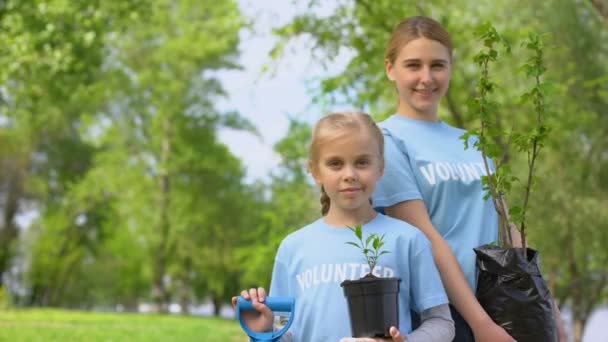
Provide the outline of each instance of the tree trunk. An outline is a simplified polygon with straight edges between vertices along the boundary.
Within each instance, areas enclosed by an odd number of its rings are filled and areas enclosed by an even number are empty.
[[[583,330],[585,326],[587,320],[578,318],[575,317],[574,320],[574,335],[573,333],[574,342],[582,342]]]
[[[164,280],[166,273],[168,245],[169,231],[169,222],[168,217],[170,190],[170,181],[169,177],[168,164],[170,153],[170,124],[169,117],[165,116],[163,123],[163,134],[161,146],[161,154],[158,181],[159,191],[159,201],[158,222],[157,231],[159,235],[159,242],[155,251],[154,275],[153,280],[153,298],[158,312],[168,312],[168,305],[169,295],[165,285]]]
[[[122,303],[126,312],[138,312],[139,301],[138,300],[136,297],[130,297],[132,298],[127,298],[122,301]]]
[[[22,160],[14,160],[6,162],[6,165],[2,165],[2,171],[6,173],[7,179],[3,180],[6,184],[6,191],[2,211],[3,212],[2,223],[0,227],[0,286],[3,285],[3,275],[10,266],[11,259],[14,252],[14,242],[18,237],[18,228],[15,223],[15,218],[18,212],[19,204],[23,191],[23,176],[25,164]]]
[[[220,315],[221,308],[222,304],[222,302],[220,298],[214,295],[212,295],[212,300],[214,307],[214,316],[219,317]]]
[[[180,301],[180,307],[182,315],[188,315],[190,314],[189,307],[190,298],[189,291],[189,286],[187,282],[187,280],[182,277],[180,280],[180,295],[179,293]]]
[[[597,11],[604,19],[608,21],[608,1],[604,0],[591,0],[591,2]]]
[[[181,313],[184,315],[189,315],[190,313],[189,309],[190,297],[190,290],[189,273],[190,275],[192,265],[190,257],[186,257],[183,263],[184,270],[183,268],[180,278],[180,301]]]

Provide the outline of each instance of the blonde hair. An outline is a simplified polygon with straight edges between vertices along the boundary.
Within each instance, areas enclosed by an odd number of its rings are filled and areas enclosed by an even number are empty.
[[[319,161],[319,151],[322,145],[348,134],[352,134],[353,131],[359,132],[366,129],[377,143],[379,149],[378,154],[381,161],[384,157],[384,138],[382,132],[370,115],[360,112],[336,112],[328,114],[317,122],[313,129],[309,152],[309,161],[312,165],[316,165]],[[323,186],[321,186],[321,196],[320,201],[322,206],[321,211],[323,216],[327,214],[330,206],[330,199],[324,190]]]
[[[453,46],[451,38],[449,34],[439,22],[431,18],[423,16],[414,16],[406,19],[397,24],[393,31],[385,53],[385,59],[394,64],[399,53],[402,48],[411,41],[422,37],[439,42],[447,48],[451,62]]]

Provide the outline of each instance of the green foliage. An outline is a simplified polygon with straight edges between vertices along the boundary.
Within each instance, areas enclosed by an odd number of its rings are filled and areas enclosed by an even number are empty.
[[[134,306],[138,301],[148,299],[152,282],[169,276],[196,284],[200,297],[226,288],[223,283],[235,283],[233,271],[228,278],[214,277],[215,284],[207,284],[208,275],[236,264],[226,256],[232,255],[231,243],[238,241],[239,230],[226,227],[241,227],[247,216],[219,215],[220,211],[242,201],[244,168],[216,138],[216,130],[223,126],[256,132],[250,123],[234,112],[221,113],[214,108],[214,102],[225,94],[214,73],[221,69],[236,68],[238,32],[245,24],[235,2],[161,1],[145,2],[133,0],[117,4],[102,2],[65,3],[59,0],[37,5],[33,1],[7,2],[2,14],[0,41],[9,54],[0,56],[2,82],[1,94],[8,95],[0,105],[0,113],[7,118],[12,145],[21,147],[25,166],[15,171],[32,170],[17,203],[27,196],[32,198],[41,215],[26,236],[29,265],[25,278],[32,290],[28,301],[38,304],[86,307],[97,304]]]
[[[357,225],[354,227],[347,226],[354,234],[359,242],[344,242],[358,248],[362,252],[370,268],[369,274],[373,274],[373,271],[377,263],[380,256],[391,252],[381,249],[384,245],[384,241],[385,233],[380,236],[374,233],[370,233],[364,241],[363,238],[362,225]]]
[[[533,55],[521,66],[527,78],[532,78],[534,83],[531,89],[521,96],[520,103],[532,102],[535,115],[534,124],[529,129],[522,128],[518,130],[513,127],[508,130],[504,129],[500,112],[501,104],[491,99],[491,94],[495,92],[497,86],[490,79],[490,62],[496,62],[499,54],[494,45],[503,44],[507,53],[512,49],[503,37],[488,23],[484,23],[475,31],[479,40],[483,41],[484,48],[472,58],[481,70],[476,95],[470,102],[470,110],[479,119],[480,125],[461,136],[465,143],[465,149],[469,147],[469,139],[473,136],[477,137],[473,145],[483,156],[486,174],[482,179],[487,198],[491,196],[495,207],[501,219],[500,234],[502,245],[512,245],[509,226],[512,221],[520,224],[519,229],[524,249],[526,245],[526,214],[529,207],[529,200],[535,176],[535,164],[544,143],[548,138],[549,126],[545,123],[548,112],[546,90],[549,86],[547,82],[540,80],[546,70],[543,58],[543,42],[538,34],[530,33],[522,46],[531,51]],[[517,151],[526,154],[528,162],[523,205],[507,208],[505,199],[511,192],[513,182],[518,180],[512,173],[506,156],[511,146],[499,143],[505,136]],[[491,167],[491,160],[495,166],[493,171]]]
[[[483,42],[483,48],[473,57],[473,61],[480,69],[480,74],[476,89],[477,95],[471,98],[468,103],[470,112],[475,113],[480,123],[480,127],[471,129],[462,136],[465,148],[469,148],[469,140],[472,136],[476,138],[472,146],[481,152],[484,164],[485,174],[482,178],[483,188],[486,192],[485,199],[491,196],[495,207],[501,218],[500,235],[503,243],[510,244],[510,238],[504,239],[509,233],[509,221],[504,202],[505,195],[511,188],[511,182],[515,179],[511,175],[510,168],[502,162],[503,157],[508,151],[503,150],[503,146],[498,143],[498,139],[510,133],[502,131],[499,119],[499,103],[493,100],[490,96],[497,88],[496,84],[490,80],[490,62],[496,62],[499,52],[495,46],[499,44],[503,46],[506,52],[510,52],[510,46],[489,22],[485,22],[475,29],[475,33],[479,40]],[[494,162],[494,168],[490,165]]]

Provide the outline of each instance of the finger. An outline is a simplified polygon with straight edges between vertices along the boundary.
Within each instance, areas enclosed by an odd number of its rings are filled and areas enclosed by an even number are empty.
[[[260,312],[263,316],[268,317],[272,317],[274,316],[273,313],[268,306],[258,301],[252,301],[252,304],[255,309]]]
[[[400,334],[400,332],[396,327],[392,326],[389,330],[389,332],[393,340],[393,341],[402,342],[404,341],[404,337]]]
[[[266,292],[264,288],[260,287],[256,290],[258,290],[258,300],[263,303],[266,297]]]
[[[231,299],[231,301],[233,308],[236,307],[237,297],[235,296],[234,295]]]
[[[250,299],[249,292],[247,290],[243,290],[241,293],[241,295],[244,299],[248,300]]]
[[[254,301],[258,301],[257,288],[252,288],[249,290],[249,294],[253,302]]]

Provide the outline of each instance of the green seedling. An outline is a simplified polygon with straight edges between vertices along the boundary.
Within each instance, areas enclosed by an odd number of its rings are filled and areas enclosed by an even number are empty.
[[[380,235],[373,233],[369,234],[365,240],[363,238],[362,225],[357,225],[354,227],[347,226],[354,233],[358,240],[358,242],[347,242],[345,243],[356,247],[361,250],[368,264],[370,269],[369,274],[372,274],[374,269],[377,264],[378,259],[381,255],[386,254],[391,252],[389,251],[381,249],[384,245],[384,240],[385,234]]]

